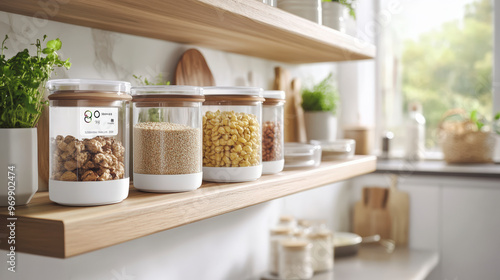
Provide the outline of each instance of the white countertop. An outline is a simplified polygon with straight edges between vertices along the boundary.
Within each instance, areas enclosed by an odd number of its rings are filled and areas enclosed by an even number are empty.
[[[383,159],[377,159],[377,173],[391,173],[410,174],[433,175],[452,176],[485,177],[493,178],[497,177],[500,178],[500,163],[482,164],[448,164],[444,161],[433,160],[417,161],[411,161],[400,159],[391,159],[387,160]]]
[[[398,248],[392,253],[388,253],[380,246],[362,246],[357,255],[353,256],[335,259],[334,270],[329,272],[315,274],[312,280],[361,280],[365,279],[372,280],[424,280],[429,274],[437,265],[439,261],[438,253],[429,251],[417,250],[402,248]],[[267,275],[261,278],[263,280],[277,280],[278,278]]]

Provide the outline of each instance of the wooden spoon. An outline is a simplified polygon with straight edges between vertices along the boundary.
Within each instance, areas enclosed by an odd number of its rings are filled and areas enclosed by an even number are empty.
[[[215,81],[211,71],[207,64],[205,59],[201,53],[201,52],[196,49],[188,49],[181,57],[177,65],[174,78],[174,84],[177,85],[204,86],[215,86]]]

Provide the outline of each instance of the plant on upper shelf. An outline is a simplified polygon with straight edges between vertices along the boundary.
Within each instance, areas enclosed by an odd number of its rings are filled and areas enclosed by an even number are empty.
[[[355,20],[356,18],[355,4],[356,0],[322,0],[322,2],[337,2],[347,7],[349,11],[349,13]]]
[[[35,44],[37,51],[36,56],[30,56],[28,49],[19,52],[14,56],[7,60],[4,52],[7,48],[5,44],[8,38],[7,34],[2,43],[0,59],[0,106],[1,110],[0,121],[0,128],[32,128],[36,126],[43,110],[43,106],[48,103],[44,98],[44,91],[45,85],[56,67],[63,67],[69,69],[71,65],[68,59],[62,61],[57,51],[61,49],[62,44],[59,39],[51,40],[46,43],[46,47],[42,49],[41,43],[47,38],[44,36],[42,42],[38,38]]]
[[[334,116],[336,113],[338,108],[339,102],[339,95],[337,90],[333,83],[333,75],[331,72],[328,76],[319,83],[315,85],[311,88],[307,88],[302,90],[302,106],[303,110],[307,112],[312,111],[330,111]]]

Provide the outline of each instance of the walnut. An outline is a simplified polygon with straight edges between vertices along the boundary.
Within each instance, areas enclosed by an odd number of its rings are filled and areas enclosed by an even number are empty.
[[[64,163],[64,168],[69,171],[75,170],[77,167],[77,161],[73,159],[69,160]]]
[[[95,139],[85,139],[84,142],[84,144],[87,150],[92,153],[101,153],[103,152],[102,147],[103,145],[99,140]]]
[[[102,168],[98,171],[98,175],[100,172],[100,175],[98,179],[96,180],[100,181],[103,181],[112,180],[113,178],[111,174],[109,169],[106,169]]]
[[[94,163],[100,166],[105,168],[109,168],[113,166],[114,164],[114,159],[117,159],[112,154],[102,153],[98,153],[100,154],[96,154],[93,159]]]
[[[102,152],[112,153],[112,146],[114,142],[114,139],[109,137],[101,137],[103,138],[99,139],[103,145],[102,150],[104,151]]]
[[[72,158],[73,156],[74,155],[68,152],[65,152],[60,155],[60,156],[62,160],[67,160]]]
[[[120,162],[123,162],[124,160],[125,149],[123,145],[118,141],[117,141],[113,143],[112,147],[113,155],[117,157]]]
[[[119,162],[117,166],[116,166],[111,170],[111,174],[113,177],[113,179],[120,179],[124,178],[125,172],[124,164],[120,162]]]
[[[88,170],[84,172],[82,176],[81,174],[81,181],[96,181],[98,178],[99,177],[95,172],[91,170]]]
[[[76,158],[77,163],[78,167],[83,167],[88,160],[89,160],[90,156],[90,154],[88,152],[84,151],[82,152],[77,153]],[[89,169],[88,167],[87,169]]]
[[[63,159],[62,161],[61,157],[56,154],[54,154],[52,160],[53,170],[54,172],[58,172],[64,170]]]
[[[76,137],[69,135],[65,137],[64,140],[65,143],[68,144],[76,139],[74,138]]]
[[[74,172],[70,171],[66,171],[61,175],[59,180],[66,181],[77,181],[78,179],[77,175]]]
[[[64,151],[66,150],[67,145],[68,144],[62,141],[61,141],[56,144],[59,150]]]
[[[96,167],[93,161],[89,160],[90,161],[85,162],[82,167],[83,171],[84,170],[94,169]]]

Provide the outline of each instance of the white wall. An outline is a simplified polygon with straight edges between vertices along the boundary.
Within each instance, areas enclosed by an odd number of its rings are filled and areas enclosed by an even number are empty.
[[[97,251],[63,260],[20,253],[18,257],[18,271],[14,274],[0,267],[0,279],[178,279],[186,280],[197,279],[253,279],[267,269],[267,252],[268,230],[282,212],[304,218],[325,219],[330,226],[340,230],[347,230],[349,226],[347,206],[344,198],[348,189],[345,183],[339,183],[273,201],[149,236]],[[172,79],[176,63],[183,51],[191,47],[175,43],[47,21],[39,21],[32,18],[0,12],[0,34],[8,34],[10,38],[7,45],[9,49],[5,52],[8,57],[27,46],[37,38],[47,34],[49,39],[60,38],[63,43],[62,54],[64,58],[70,57],[73,65],[69,71],[59,72],[57,78],[89,78],[112,79],[133,81],[132,74],[154,77],[161,72],[166,79]],[[325,63],[305,65],[290,65],[203,48],[199,48],[205,56],[218,85],[248,85],[269,88],[274,78],[274,67],[280,65],[289,69],[293,77],[300,77],[304,82],[321,80],[330,72],[336,72],[335,63]],[[0,261],[5,264],[6,257],[0,251]],[[250,71],[253,82],[248,79]]]

